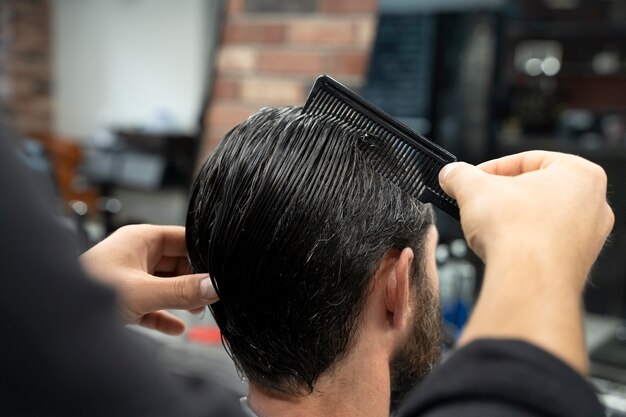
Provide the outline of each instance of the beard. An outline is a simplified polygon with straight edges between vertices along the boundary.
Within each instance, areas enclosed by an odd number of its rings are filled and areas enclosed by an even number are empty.
[[[417,386],[439,361],[441,356],[441,317],[438,294],[431,285],[427,284],[425,279],[418,287],[416,303],[417,307],[416,316],[413,321],[413,328],[406,343],[396,353],[390,363],[390,380],[391,384],[390,401],[390,413],[393,415],[406,395]]]

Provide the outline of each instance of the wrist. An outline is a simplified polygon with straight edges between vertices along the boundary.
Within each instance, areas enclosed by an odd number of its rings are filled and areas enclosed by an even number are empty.
[[[591,267],[582,256],[577,256],[571,245],[545,236],[540,239],[525,239],[521,234],[511,234],[511,238],[501,239],[490,247],[486,247],[485,256],[486,271],[485,276],[485,284],[503,286],[514,284],[515,288],[528,287],[539,293],[553,294],[554,291],[578,299],[582,292]],[[495,279],[488,279],[491,275]]]
[[[486,269],[482,290],[471,318],[459,343],[465,344],[478,338],[511,338],[524,340],[534,344],[558,356],[582,373],[587,371],[587,363],[583,327],[583,312],[581,300],[582,286],[586,272],[563,262],[559,257],[539,245],[533,248],[527,248],[511,243],[507,250],[499,252],[491,252],[486,259]]]

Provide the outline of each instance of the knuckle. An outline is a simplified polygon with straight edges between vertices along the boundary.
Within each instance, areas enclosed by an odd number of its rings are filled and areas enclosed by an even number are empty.
[[[118,229],[117,230],[118,233],[127,234],[132,234],[136,233],[139,229],[137,229],[141,226],[135,225],[127,225],[123,226]]]
[[[485,258],[485,252],[483,243],[478,236],[474,233],[472,233],[472,234],[466,237],[467,243],[469,248],[479,257],[484,260]]]
[[[608,177],[606,171],[601,166],[594,164],[595,169],[596,171],[596,175],[598,179],[602,184],[606,185],[608,181]]]
[[[589,173],[597,184],[606,186],[608,179],[607,175],[605,171],[601,166],[594,163],[588,163],[588,169]]]
[[[606,217],[609,230],[611,230],[613,227],[615,223],[615,215],[608,203],[605,206]]]
[[[187,280],[177,280],[174,284],[173,289],[174,297],[178,304],[183,305],[190,301],[190,292],[189,290],[190,286]]]
[[[162,243],[157,239],[154,238],[159,236],[152,232],[153,226],[149,225],[141,224],[136,224],[134,225],[128,225],[120,227],[115,233],[118,234],[128,240],[139,241],[143,242],[150,248],[154,248],[151,250],[158,250],[159,246]]]
[[[118,230],[122,230],[132,232],[138,232],[148,230],[155,227],[155,226],[147,224],[132,224],[130,225],[126,225],[119,228]]]

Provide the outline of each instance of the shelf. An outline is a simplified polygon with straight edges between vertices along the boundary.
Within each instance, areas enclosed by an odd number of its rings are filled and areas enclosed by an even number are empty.
[[[612,25],[608,23],[561,22],[538,22],[534,23],[510,23],[505,26],[505,36],[515,38],[532,38],[555,39],[570,39],[607,38],[611,39],[618,38],[626,38],[626,25]]]

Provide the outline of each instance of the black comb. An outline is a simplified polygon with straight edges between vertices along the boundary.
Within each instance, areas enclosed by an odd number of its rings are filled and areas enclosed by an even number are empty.
[[[393,118],[329,76],[321,75],[316,81],[303,108],[303,113],[321,115],[331,115],[363,132],[364,136],[359,146],[374,169],[405,192],[425,203],[432,203],[455,219],[460,220],[459,209],[455,200],[446,195],[440,187],[437,176],[443,166],[457,160],[455,156]]]

